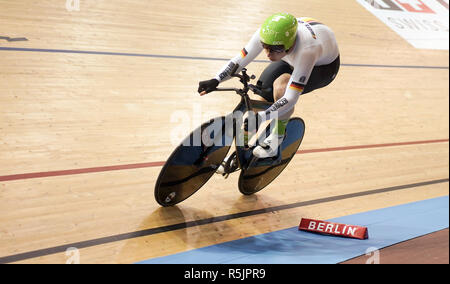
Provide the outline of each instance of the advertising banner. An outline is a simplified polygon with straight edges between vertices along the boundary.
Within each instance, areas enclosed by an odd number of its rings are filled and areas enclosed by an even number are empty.
[[[356,0],[364,7],[398,34],[416,48],[423,49],[430,49],[449,50],[449,0]]]

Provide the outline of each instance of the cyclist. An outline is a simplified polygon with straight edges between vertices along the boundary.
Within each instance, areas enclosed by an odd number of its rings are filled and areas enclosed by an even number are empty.
[[[258,80],[257,84],[262,90],[261,98],[274,104],[266,110],[257,114],[263,120],[273,116],[277,117],[275,126],[269,136],[252,151],[257,158],[264,158],[276,156],[278,147],[283,140],[287,123],[294,110],[295,105],[301,95],[326,86],[332,82],[337,75],[340,65],[339,49],[333,31],[325,25],[311,18],[304,17],[296,19],[293,15],[286,13],[278,13],[267,18],[260,28],[253,35],[251,39],[244,48],[221,69],[213,79],[199,82],[198,92],[203,95],[212,91],[222,82],[230,78],[232,70],[238,65],[237,73],[256,58],[263,50],[272,63],[266,67]]]

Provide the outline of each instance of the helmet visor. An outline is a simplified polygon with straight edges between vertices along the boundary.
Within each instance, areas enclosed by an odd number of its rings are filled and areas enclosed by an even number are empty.
[[[262,42],[261,43],[264,49],[266,49],[271,53],[281,53],[285,51],[284,45],[269,45]]]

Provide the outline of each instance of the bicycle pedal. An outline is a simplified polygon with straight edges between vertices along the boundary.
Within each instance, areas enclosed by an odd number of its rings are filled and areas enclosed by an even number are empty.
[[[215,173],[220,175],[225,179],[227,179],[230,173],[228,172],[222,172],[216,171]]]

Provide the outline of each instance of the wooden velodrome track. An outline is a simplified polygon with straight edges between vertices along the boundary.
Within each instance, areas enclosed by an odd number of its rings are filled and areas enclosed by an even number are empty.
[[[23,38],[28,40],[0,40],[0,191],[0,263],[66,263],[68,247],[79,247],[80,263],[130,263],[295,226],[302,217],[327,219],[449,194],[449,88],[448,51],[415,49],[355,1],[306,0],[302,1],[148,1],[128,0],[80,1],[80,10],[68,12],[64,1],[0,1],[0,37]],[[330,86],[301,97],[294,113],[306,122],[306,134],[299,152],[279,178],[264,190],[254,196],[242,196],[237,189],[237,174],[225,179],[216,175],[194,196],[175,207],[161,208],[154,199],[153,187],[162,165],[176,145],[171,142],[171,131],[181,123],[173,120],[174,113],[186,111],[190,119],[185,125],[186,133],[216,115],[229,113],[240,99],[234,94],[214,93],[201,97],[196,93],[198,81],[211,78],[225,62],[239,51],[267,16],[280,11],[317,18],[334,29],[340,48],[342,65],[338,77]],[[258,60],[248,66],[249,72],[259,75],[268,63],[262,53]],[[264,208],[266,213],[230,218],[220,217]]]

